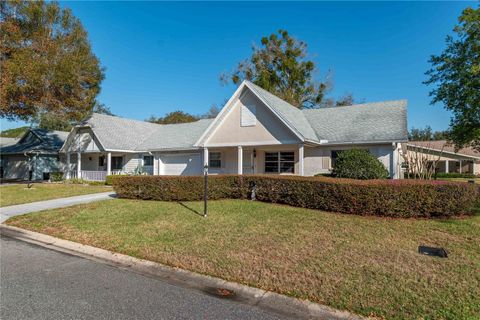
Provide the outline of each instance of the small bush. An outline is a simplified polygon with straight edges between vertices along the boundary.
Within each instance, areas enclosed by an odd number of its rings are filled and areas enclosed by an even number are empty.
[[[277,176],[257,175],[220,175],[209,177],[209,199],[249,199],[254,185],[257,200],[268,202],[288,204],[292,206],[351,214],[396,217],[421,217],[425,218],[451,216],[466,214],[472,214],[480,195],[480,185],[442,181],[382,180],[372,180],[366,181],[346,179],[319,177]],[[203,199],[204,187],[203,177],[159,176],[130,176],[114,178],[113,183],[114,189],[120,198],[171,201],[194,201]]]
[[[366,150],[358,149],[351,149],[340,152],[333,168],[333,172],[334,177],[366,180],[369,179],[385,179],[389,176],[388,172],[382,163],[375,157]]]
[[[435,176],[435,178],[459,178],[472,179],[477,177],[473,174],[463,173],[436,173]]]
[[[63,181],[64,179],[64,173],[62,172],[50,172],[49,176],[49,180],[52,182],[56,182]]]

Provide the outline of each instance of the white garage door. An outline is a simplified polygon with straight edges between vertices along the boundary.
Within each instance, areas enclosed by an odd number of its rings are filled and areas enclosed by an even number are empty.
[[[174,155],[162,155],[161,158],[162,163],[161,168],[161,174],[166,175],[200,175],[202,172],[201,159],[199,154],[176,154]]]
[[[29,164],[25,157],[9,157],[6,164],[4,168],[4,177],[8,179],[28,179],[29,173]]]

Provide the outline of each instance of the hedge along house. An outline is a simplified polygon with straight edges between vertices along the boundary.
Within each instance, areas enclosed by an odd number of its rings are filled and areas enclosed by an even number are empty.
[[[407,142],[406,101],[401,100],[341,107],[301,110],[248,81],[244,80],[215,119],[206,119],[191,123],[163,125],[96,114],[74,128],[62,149],[68,160],[68,175],[93,180],[102,180],[109,174],[140,172],[157,175],[202,175],[204,165],[208,165],[211,174],[290,174],[310,176],[319,173],[329,173],[339,152],[354,147],[367,149],[383,163],[393,178],[401,178],[399,150],[402,142]]]
[[[428,165],[436,165],[435,171],[438,173],[459,173],[480,175],[480,152],[470,147],[468,147],[455,151],[455,147],[444,140],[438,140],[434,141],[410,141],[403,149],[407,151],[407,156],[411,159],[415,158],[426,159]]]
[[[48,180],[50,177],[50,173],[64,171],[63,162],[59,152],[69,133],[60,131],[51,131],[43,129],[29,129],[18,141],[0,147],[1,166],[0,171],[1,178],[7,180]]]

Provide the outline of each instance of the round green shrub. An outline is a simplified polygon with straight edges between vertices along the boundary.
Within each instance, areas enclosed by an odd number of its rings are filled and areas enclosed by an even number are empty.
[[[388,178],[389,174],[383,164],[367,150],[359,149],[349,149],[351,150],[346,150],[339,153],[333,168],[333,173],[334,177],[366,180],[371,179],[384,179]]]

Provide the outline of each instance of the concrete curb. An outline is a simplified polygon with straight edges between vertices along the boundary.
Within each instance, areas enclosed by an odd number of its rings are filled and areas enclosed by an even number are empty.
[[[218,288],[224,288],[232,291],[236,294],[231,298],[226,298],[274,312],[282,315],[299,319],[366,319],[345,311],[341,311],[322,305],[308,301],[289,297],[279,294],[201,274],[167,266],[150,261],[136,258],[102,249],[65,240],[19,228],[0,224],[0,231],[1,235],[38,245],[58,251],[98,261],[166,281],[171,284],[212,294],[212,291]]]

